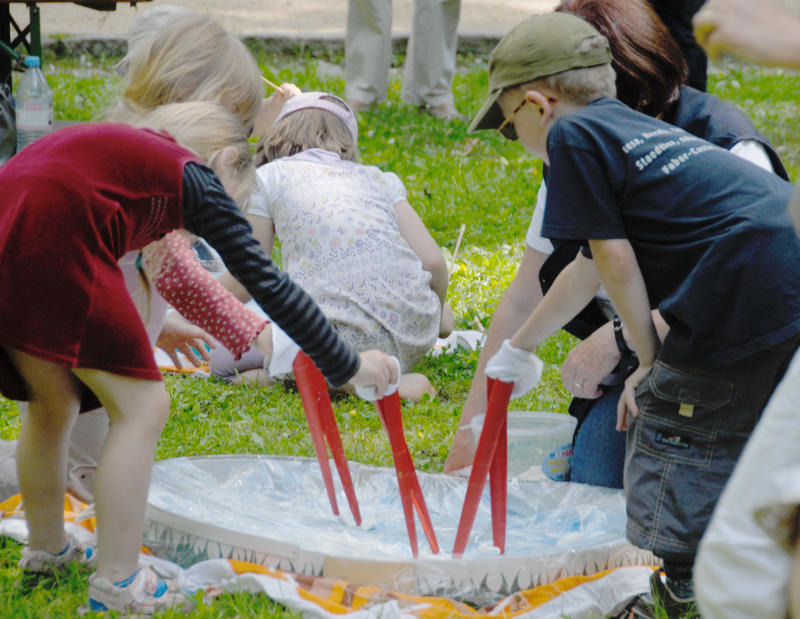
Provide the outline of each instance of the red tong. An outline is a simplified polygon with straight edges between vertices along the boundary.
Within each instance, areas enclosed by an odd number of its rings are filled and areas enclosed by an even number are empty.
[[[319,465],[333,513],[339,514],[325,440],[327,440],[356,524],[361,525],[361,516],[340,436],[330,401],[327,384],[322,374],[309,357],[300,350],[293,363],[293,370],[307,419]],[[418,557],[418,548],[413,509],[416,509],[429,544],[435,555],[439,549],[429,514],[403,432],[402,413],[399,394],[395,392],[375,401],[381,421],[390,441],[402,504],[413,555]]]
[[[393,455],[394,466],[396,470],[399,490],[412,552],[414,557],[418,557],[418,549],[416,529],[413,510],[416,509],[422,527],[432,552],[438,554],[439,548],[429,514],[408,447],[403,433],[402,412],[399,395],[396,390],[395,392],[376,401],[376,406],[383,426],[388,436]]]
[[[488,402],[483,426],[473,462],[453,550],[455,557],[464,553],[477,512],[487,476],[490,476],[490,489],[493,541],[503,554],[505,549],[507,494],[507,409],[514,384],[488,378],[487,383]]]
[[[332,408],[327,384],[322,374],[310,358],[300,350],[293,363],[293,370],[303,405],[321,472],[333,513],[339,515],[326,444],[326,438],[339,474],[345,494],[357,526],[361,524],[361,517],[352,479],[349,470],[342,442]]]

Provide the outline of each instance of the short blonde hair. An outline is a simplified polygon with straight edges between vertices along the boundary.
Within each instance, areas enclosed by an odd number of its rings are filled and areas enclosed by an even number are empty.
[[[293,155],[312,148],[321,148],[338,154],[343,160],[356,161],[358,157],[358,148],[351,131],[344,122],[333,113],[318,108],[305,108],[293,112],[275,122],[263,137],[259,140],[256,157],[258,164]],[[338,97],[330,96],[329,101],[338,104]]]
[[[201,102],[189,102],[163,105],[153,109],[130,115],[123,121],[135,127],[164,131],[171,135],[179,145],[190,151],[218,173],[220,169],[220,156],[225,148],[232,146],[237,149],[237,157],[233,165],[235,187],[225,187],[242,210],[246,212],[251,197],[256,188],[256,178],[251,149],[247,137],[238,118],[226,108],[217,104]]]
[[[179,18],[175,23],[158,29],[154,36],[139,45],[136,51],[128,61],[127,72],[121,83],[122,95],[120,103],[106,115],[109,120],[120,120],[128,115],[127,108],[148,110],[164,104],[193,101],[202,101],[218,103],[227,107],[238,117],[241,124],[249,134],[263,102],[263,87],[260,81],[260,71],[251,53],[239,39],[226,31],[215,21],[205,16],[193,15]]]
[[[531,87],[542,86],[559,93],[574,104],[585,105],[600,97],[616,98],[616,75],[611,63],[590,67],[572,69],[537,79],[523,87]],[[599,35],[583,40],[577,49],[578,52],[587,52],[596,47],[605,46],[606,42],[605,38]]]

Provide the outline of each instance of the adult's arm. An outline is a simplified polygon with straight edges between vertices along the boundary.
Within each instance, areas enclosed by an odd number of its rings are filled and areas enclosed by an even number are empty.
[[[594,399],[602,395],[599,385],[613,370],[621,359],[621,354],[615,338],[612,321],[609,321],[571,349],[562,365],[561,373],[564,386],[574,396],[587,399]],[[662,342],[669,331],[669,327],[658,310],[652,310],[651,317]],[[635,351],[636,345],[623,322],[623,337],[628,348]]]
[[[579,253],[572,262],[561,271],[546,294],[533,312],[511,338],[509,343],[512,347],[526,351],[533,352],[548,338],[575,316],[596,296],[601,284],[598,270],[593,260]]]
[[[466,467],[472,463],[475,449],[475,445],[469,425],[471,418],[485,412],[487,400],[485,366],[488,361],[499,349],[504,340],[510,338],[525,321],[541,300],[543,296],[538,277],[539,271],[548,255],[526,245],[517,273],[502,297],[493,316],[477,365],[470,389],[464,404],[452,445],[444,467],[445,472],[450,472]]]
[[[782,7],[769,0],[709,0],[693,18],[695,38],[711,57],[716,59],[723,53],[728,52],[764,65],[800,68],[800,19]]]

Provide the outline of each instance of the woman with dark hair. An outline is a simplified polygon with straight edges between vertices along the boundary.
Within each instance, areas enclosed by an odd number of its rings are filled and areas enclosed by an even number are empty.
[[[648,3],[639,1],[597,0],[563,0],[554,11],[572,13],[591,24],[608,39],[613,55],[612,65],[616,73],[617,98],[635,110],[659,118],[679,96],[679,89],[687,81],[687,65],[680,48]]]
[[[635,110],[665,120],[717,145],[730,150],[765,167],[769,164],[774,172],[788,180],[788,176],[779,158],[768,141],[739,110],[714,96],[687,85],[687,66],[679,46],[668,30],[648,3],[641,0],[563,0],[554,11],[572,13],[586,20],[608,39],[613,55],[612,65],[616,73],[617,98]]]

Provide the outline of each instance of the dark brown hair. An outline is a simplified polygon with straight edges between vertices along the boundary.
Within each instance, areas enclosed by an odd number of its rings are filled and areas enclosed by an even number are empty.
[[[663,115],[669,106],[679,96],[679,87],[686,81],[687,73],[686,62],[678,45],[652,8],[643,0],[562,0],[556,11],[575,14],[591,24],[608,39],[613,57],[612,65],[616,72],[617,98],[637,111],[656,117]]]

